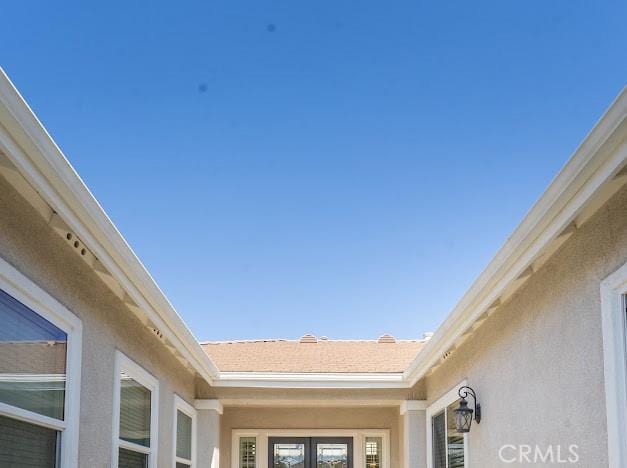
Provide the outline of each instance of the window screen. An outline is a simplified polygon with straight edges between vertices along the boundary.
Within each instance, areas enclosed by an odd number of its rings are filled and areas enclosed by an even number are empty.
[[[57,468],[59,432],[54,430],[34,425],[6,417],[0,416],[0,466],[14,468]]]
[[[177,412],[177,439],[176,456],[191,462],[192,442],[192,421],[191,417],[179,410]],[[183,467],[189,467],[191,463],[182,464]]]
[[[65,392],[67,334],[39,315],[0,289],[0,365],[0,402],[63,421]]]
[[[121,377],[120,402],[120,439],[147,447],[150,447],[151,394],[150,390],[140,384],[122,372]]]
[[[252,437],[241,437],[240,440],[240,459],[239,468],[256,468],[256,438]]]
[[[445,425],[446,421],[445,416],[445,411],[432,418],[432,442],[433,464],[433,468],[446,468],[446,429]]]
[[[118,468],[147,468],[148,455],[120,448],[119,451],[118,464]]]
[[[447,407],[446,411],[447,419],[447,444],[448,464],[448,468],[464,468],[464,438],[463,434],[457,432],[456,427],[454,410],[459,406],[459,402],[455,402],[455,403]]]
[[[454,410],[459,407],[459,400],[446,407],[443,411],[432,418],[432,442],[433,468],[464,468],[465,464],[465,442],[464,435],[457,432],[455,424],[455,415]]]

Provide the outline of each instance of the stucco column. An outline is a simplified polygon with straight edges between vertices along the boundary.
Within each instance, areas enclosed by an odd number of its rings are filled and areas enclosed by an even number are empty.
[[[402,403],[400,408],[402,432],[403,435],[401,443],[403,456],[403,468],[427,468],[426,449],[426,410],[427,406],[425,401],[419,400],[407,400]]]
[[[197,449],[196,466],[199,468],[219,468],[220,432],[220,419],[223,412],[223,407],[219,400],[213,399],[195,400],[195,406],[198,415],[197,422],[197,432],[196,443]]]

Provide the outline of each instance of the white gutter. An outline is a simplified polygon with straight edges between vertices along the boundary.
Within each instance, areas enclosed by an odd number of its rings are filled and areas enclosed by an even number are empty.
[[[218,370],[161,290],[94,197],[4,72],[0,67],[0,148],[26,179],[79,237],[124,289],[131,299],[144,311],[147,316],[203,378],[211,383],[218,374]]]
[[[558,238],[569,230],[569,225],[577,227],[586,219],[580,219],[584,214],[588,216],[625,183],[624,167],[627,160],[627,88],[624,89],[584,140],[517,228],[438,329],[432,338],[421,350],[403,375],[412,386],[443,358],[471,330],[472,325],[498,303],[501,298],[516,281],[529,276],[534,270],[534,265]],[[620,171],[620,180],[615,179]]]
[[[130,297],[203,378],[215,386],[232,386],[270,388],[406,388],[412,386],[440,361],[488,310],[497,303],[507,290],[529,271],[533,272],[535,263],[573,223],[578,224],[578,218],[603,196],[610,196],[606,189],[624,166],[627,159],[627,88],[621,93],[510,237],[403,374],[354,374],[240,373],[220,372],[182,320],[166,297],[0,67],[0,148],[47,203],[53,208],[115,278]]]
[[[214,382],[214,386],[219,387],[287,388],[316,388],[323,389],[334,388],[338,389],[407,388],[408,384],[404,379],[402,373],[302,373],[252,372],[221,372],[219,378]]]

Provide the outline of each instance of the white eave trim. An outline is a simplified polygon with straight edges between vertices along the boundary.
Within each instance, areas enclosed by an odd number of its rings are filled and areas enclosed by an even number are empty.
[[[0,67],[0,147],[29,183],[81,239],[163,334],[209,384],[220,387],[294,388],[407,388],[412,386],[440,361],[502,295],[580,215],[594,203],[594,199],[624,167],[627,156],[627,87],[622,92],[586,138],[511,236],[416,357],[405,372],[388,374],[378,373],[288,373],[220,372],[192,334],[158,286]]]
[[[419,352],[404,374],[405,378],[412,386],[441,360],[470,329],[474,323],[494,305],[513,283],[524,274],[550,245],[568,228],[587,207],[594,205],[593,198],[602,193],[602,188],[610,183],[624,167],[627,159],[627,88],[624,88],[617,98],[584,140],[504,245],[498,252],[429,341]]]
[[[408,384],[404,379],[402,373],[272,373],[250,372],[221,372],[219,378],[214,381],[213,385],[217,387],[243,387],[266,388],[407,388]]]
[[[295,398],[254,398],[222,398],[220,401],[224,407],[282,407],[286,408],[301,407],[321,407],[325,408],[334,407],[400,407],[404,400],[389,398],[391,399],[349,398],[318,399],[308,398],[301,399]]]
[[[53,208],[115,278],[129,295],[204,379],[211,383],[218,374],[218,370],[161,290],[94,197],[69,162],[1,68],[0,69],[0,146],[25,179],[36,189],[44,200]]]

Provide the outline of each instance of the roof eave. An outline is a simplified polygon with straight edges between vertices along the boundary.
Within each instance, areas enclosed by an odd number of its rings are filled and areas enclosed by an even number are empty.
[[[624,170],[627,157],[627,88],[624,88],[519,225],[435,333],[431,339],[419,352],[404,374],[404,378],[412,385],[447,358],[453,350],[473,332],[473,325],[483,320],[502,305],[504,295],[510,298],[513,289],[519,287],[536,270],[536,265],[543,261],[555,251],[561,238],[565,239],[584,222],[627,181],[627,174]]]
[[[0,147],[26,180],[79,237],[124,289],[129,296],[202,377],[210,383],[220,372],[203,350],[196,339],[138,258],[89,190],[2,69],[0,67],[0,129],[5,128],[0,134]]]

